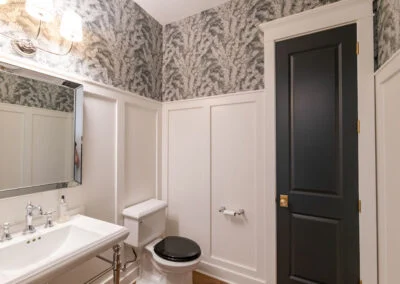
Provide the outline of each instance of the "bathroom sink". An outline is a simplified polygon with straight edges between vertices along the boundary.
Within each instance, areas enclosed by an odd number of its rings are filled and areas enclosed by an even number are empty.
[[[58,224],[52,228],[39,227],[36,233],[28,235],[18,234],[14,236],[13,240],[0,243],[0,283],[42,283],[82,263],[125,239],[129,233],[126,228],[81,215],[77,215],[67,222],[62,224]]]

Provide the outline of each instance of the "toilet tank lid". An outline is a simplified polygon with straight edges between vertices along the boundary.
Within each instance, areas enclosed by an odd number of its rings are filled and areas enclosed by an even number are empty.
[[[160,210],[164,209],[167,207],[167,203],[165,201],[153,199],[151,199],[146,201],[132,206],[125,209],[124,209],[122,213],[124,217],[126,217],[139,220],[140,219]]]

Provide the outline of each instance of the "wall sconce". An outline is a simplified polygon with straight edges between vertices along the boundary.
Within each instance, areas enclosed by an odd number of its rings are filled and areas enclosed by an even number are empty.
[[[24,57],[32,57],[36,54],[37,50],[41,50],[53,54],[62,56],[70,53],[73,47],[74,42],[79,42],[83,40],[82,25],[82,19],[76,12],[69,10],[63,13],[61,21],[60,32],[61,36],[71,42],[70,48],[64,53],[57,53],[41,48],[34,43],[40,35],[43,22],[51,22],[55,16],[53,0],[26,0],[25,9],[29,15],[40,21],[36,36],[34,40],[26,38],[27,39],[17,39],[7,35],[0,34],[11,39],[11,45],[15,52]],[[8,0],[0,0],[0,4],[6,4]]]

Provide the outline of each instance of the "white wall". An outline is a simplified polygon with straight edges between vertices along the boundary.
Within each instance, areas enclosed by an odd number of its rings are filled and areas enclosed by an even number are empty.
[[[168,217],[167,234],[188,237],[198,242],[202,250],[203,260],[199,270],[233,283],[265,283],[265,225],[264,148],[264,91],[250,92],[184,101],[171,102],[164,105],[163,124],[163,199],[168,201]],[[245,215],[239,217],[225,216],[218,211],[221,206],[225,206],[229,209],[245,209]]]
[[[399,177],[400,145],[400,58],[400,51],[394,57],[377,72],[376,79],[377,143],[378,179],[378,233],[379,245],[378,249],[379,253],[379,284],[389,284],[398,282],[398,269],[400,261],[400,248],[399,244],[400,236],[400,224],[398,220],[398,200],[400,200],[400,181]]]
[[[95,87],[91,85],[84,88],[91,93],[85,93],[84,106],[83,170],[83,184],[81,189],[87,216],[122,225],[122,210],[127,207],[150,198],[156,198],[160,190],[159,181],[161,162],[161,115],[162,107],[161,103],[143,98],[136,95]],[[54,284],[83,283],[109,266],[98,259],[93,259],[83,265],[61,276],[50,283]]]
[[[158,151],[161,135],[159,128],[161,115],[160,110],[162,109],[128,102],[125,108],[125,153],[124,208],[140,202],[147,200],[151,198],[155,198],[158,186]]]
[[[115,176],[116,166],[116,101],[106,97],[86,93],[84,101],[84,129],[82,157],[83,165],[82,172],[83,193],[85,200],[85,214],[89,216],[110,222],[115,222],[115,216],[116,205],[115,196],[115,188],[116,180]]]
[[[23,230],[25,225],[25,207],[30,200],[33,204],[42,206],[43,210],[49,211],[52,210],[57,210],[60,198],[62,194],[66,195],[68,199],[69,208],[72,214],[75,214],[83,211],[82,192],[81,187],[57,190],[9,198],[0,199],[0,223],[9,222],[13,225],[11,231],[14,232],[19,232]],[[36,216],[34,219],[34,225],[44,224],[44,217]]]
[[[133,95],[115,94],[106,94],[96,95],[92,93],[85,94],[84,112],[83,177],[83,190],[85,198],[86,214],[92,217],[116,223],[122,224],[122,218],[121,213],[124,208],[147,199],[156,197],[159,190],[159,173],[161,138],[161,103]]]

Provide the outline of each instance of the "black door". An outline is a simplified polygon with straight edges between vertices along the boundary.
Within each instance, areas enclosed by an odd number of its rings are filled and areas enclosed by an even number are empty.
[[[278,284],[311,284],[315,283],[334,284],[356,284],[359,280],[359,228],[358,203],[358,145],[357,122],[357,83],[356,24],[276,43],[277,125],[277,246]],[[286,195],[288,200],[288,207],[286,207]]]

